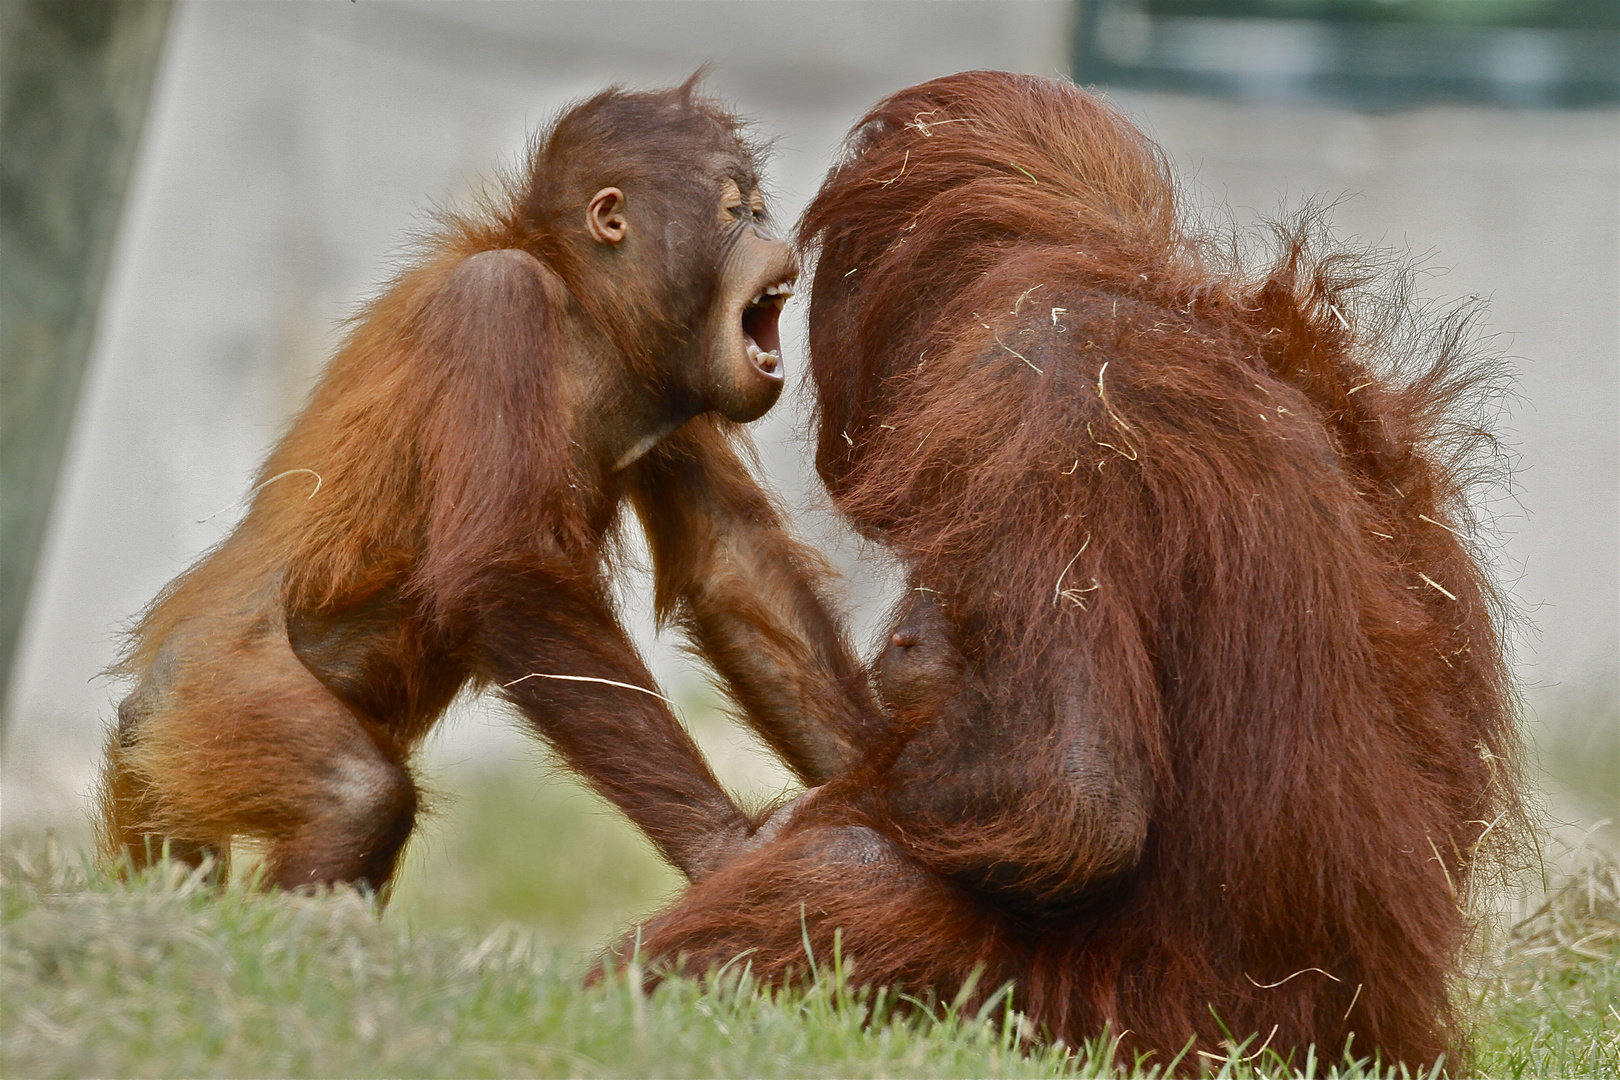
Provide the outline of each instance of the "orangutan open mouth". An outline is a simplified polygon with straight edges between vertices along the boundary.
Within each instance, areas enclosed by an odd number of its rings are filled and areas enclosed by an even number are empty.
[[[743,310],[741,321],[748,357],[758,370],[768,375],[779,377],[781,362],[778,323],[782,306],[793,294],[793,281],[789,279],[768,286],[755,296]]]

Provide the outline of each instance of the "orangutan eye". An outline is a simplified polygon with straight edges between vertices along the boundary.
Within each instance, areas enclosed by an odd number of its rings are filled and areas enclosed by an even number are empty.
[[[742,188],[735,179],[727,179],[720,190],[719,209],[721,223],[730,224],[739,220],[745,204]]]

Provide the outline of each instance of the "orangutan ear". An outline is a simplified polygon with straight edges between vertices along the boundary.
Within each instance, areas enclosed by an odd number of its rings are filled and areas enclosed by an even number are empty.
[[[628,222],[624,215],[625,196],[619,188],[609,187],[597,192],[590,201],[586,215],[587,227],[593,239],[600,244],[615,245],[622,241],[628,232]]]

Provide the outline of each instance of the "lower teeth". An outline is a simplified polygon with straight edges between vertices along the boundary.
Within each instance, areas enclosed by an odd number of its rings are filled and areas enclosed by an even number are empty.
[[[774,351],[767,351],[759,349],[757,345],[749,344],[747,351],[750,360],[766,372],[774,372],[780,361],[780,355]]]

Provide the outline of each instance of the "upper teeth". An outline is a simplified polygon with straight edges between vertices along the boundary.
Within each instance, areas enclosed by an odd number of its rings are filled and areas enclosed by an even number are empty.
[[[794,295],[793,282],[785,281],[768,286],[760,293],[754,297],[751,303],[760,304],[764,302],[766,297],[776,297],[784,300]]]

